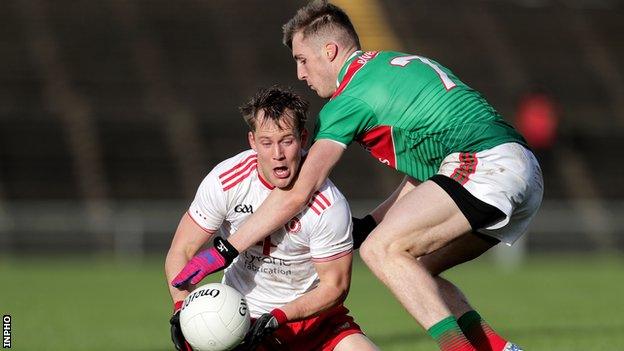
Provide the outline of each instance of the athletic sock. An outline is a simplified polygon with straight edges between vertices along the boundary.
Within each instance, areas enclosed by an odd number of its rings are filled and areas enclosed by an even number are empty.
[[[429,334],[438,344],[441,351],[476,351],[476,349],[471,345],[469,341],[463,333],[460,328],[455,317],[454,316],[450,316],[440,321],[427,330]]]
[[[476,311],[472,310],[467,312],[458,319],[457,322],[463,333],[475,347],[479,351],[502,351],[505,347],[507,341],[497,334],[481,317]]]

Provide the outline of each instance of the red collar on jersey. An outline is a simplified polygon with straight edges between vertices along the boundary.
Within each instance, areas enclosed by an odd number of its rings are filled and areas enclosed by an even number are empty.
[[[260,169],[257,169],[257,171],[258,177],[260,181],[264,186],[270,190],[273,190],[275,187],[272,185],[266,180],[262,177]]]

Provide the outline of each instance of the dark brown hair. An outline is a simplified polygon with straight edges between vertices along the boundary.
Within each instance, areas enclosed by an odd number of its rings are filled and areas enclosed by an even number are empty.
[[[343,45],[354,44],[358,50],[360,46],[359,38],[348,16],[341,8],[329,3],[325,0],[315,0],[298,10],[294,17],[289,20],[283,27],[283,44],[292,49],[292,43],[293,37],[297,32],[302,31],[304,38],[312,34],[316,34],[322,32],[327,33],[331,33],[336,36],[335,39],[340,40]]]
[[[255,132],[258,112],[264,110],[264,121],[269,120],[273,120],[278,126],[282,126],[285,116],[290,117],[292,121],[285,121],[288,126],[294,123],[294,127],[300,135],[304,128],[307,118],[308,102],[295,93],[290,89],[285,89],[278,86],[274,86],[267,89],[261,89],[246,103],[239,108],[244,119],[252,132]],[[285,115],[286,109],[291,110],[294,115]]]

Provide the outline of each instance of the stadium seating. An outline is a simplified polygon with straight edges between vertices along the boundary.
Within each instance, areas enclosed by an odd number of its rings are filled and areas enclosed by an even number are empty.
[[[281,43],[281,24],[293,14],[299,3],[283,0],[270,2],[182,1],[60,0],[53,2],[0,0],[0,201],[47,199],[82,200],[100,196],[109,201],[164,199],[187,201],[204,174],[221,159],[246,148],[246,128],[236,109],[256,88],[277,83],[295,88],[312,102],[312,117],[323,103],[296,80],[293,61]],[[574,2],[586,7],[573,7],[565,2],[543,1],[429,1],[396,0],[383,2],[384,13],[405,50],[434,58],[455,71],[463,80],[480,91],[512,123],[519,97],[535,85],[548,90],[562,107],[558,145],[543,159],[548,198],[567,200],[581,197],[617,199],[624,197],[624,165],[607,150],[620,150],[624,145],[624,73],[618,63],[624,61],[621,19],[623,8],[616,2]],[[360,150],[349,150],[345,162],[334,171],[334,179],[350,199],[383,198],[400,179],[371,160]],[[72,130],[73,120],[65,115],[74,108],[84,114],[87,126]],[[184,140],[196,140],[191,157],[184,160]],[[362,162],[374,169],[370,177],[360,177]],[[89,146],[82,145],[75,136],[87,130]],[[85,191],[85,184],[97,183],[102,190],[96,193]],[[54,52],[52,68],[38,54]],[[584,184],[591,191],[570,191],[570,184]],[[99,169],[92,173],[76,165],[81,162]],[[54,102],[55,95],[68,97],[64,105]],[[190,123],[180,136],[176,123]],[[178,112],[183,110],[185,121],[178,120]],[[578,168],[567,167],[574,161]]]

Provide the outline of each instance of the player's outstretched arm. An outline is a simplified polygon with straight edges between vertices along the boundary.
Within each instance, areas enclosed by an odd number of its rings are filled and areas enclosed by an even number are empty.
[[[190,290],[182,289],[177,289],[170,284],[174,278],[185,266],[202,246],[213,236],[214,232],[205,230],[195,223],[187,212],[182,217],[174,236],[169,250],[166,257],[165,266],[165,272],[168,284],[167,285],[174,303],[183,300],[188,294]]]
[[[200,227],[185,213],[181,219],[173,239],[165,261],[165,273],[167,280],[169,291],[174,304],[172,317],[170,318],[171,330],[171,338],[176,350],[191,351],[190,347],[186,341],[182,333],[179,322],[179,314],[182,302],[189,292],[188,290],[182,290],[172,287],[170,283],[175,275],[182,269],[201,246],[205,244],[214,233],[213,231],[206,231]]]
[[[309,151],[305,161],[302,165],[298,176],[289,189],[274,189],[264,202],[250,218],[241,226],[237,232],[230,237],[229,242],[241,253],[282,226],[303,209],[315,191],[319,189],[327,178],[332,169],[344,152],[344,146],[330,140],[323,139],[315,142]]]
[[[166,258],[165,265],[165,273],[167,278],[168,286],[173,302],[182,301],[188,294],[190,290],[183,290],[175,288],[170,284],[176,275],[180,272],[196,253],[213,235],[215,231],[209,231],[202,228],[194,222],[187,212],[182,217],[176,231]]]

